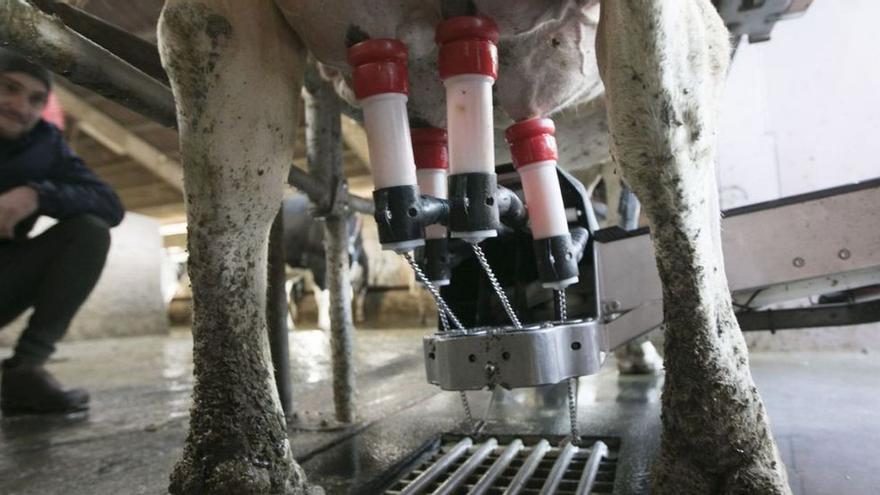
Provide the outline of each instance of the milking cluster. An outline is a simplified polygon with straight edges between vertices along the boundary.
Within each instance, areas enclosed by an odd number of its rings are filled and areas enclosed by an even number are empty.
[[[495,172],[492,87],[498,75],[498,28],[490,18],[477,16],[462,16],[448,19],[438,25],[435,38],[439,46],[438,72],[446,91],[447,129],[409,127],[406,106],[408,97],[407,48],[399,39],[370,39],[349,47],[348,60],[353,70],[353,89],[363,111],[374,185],[375,215],[383,248],[403,253],[424,245],[424,265],[428,278],[439,286],[449,282],[447,247],[448,237],[474,244],[496,235],[500,222],[526,214],[518,197],[498,184]],[[505,135],[522,184],[541,282],[544,287],[560,290],[578,281],[578,274],[556,169],[557,151],[552,119],[537,116],[516,123],[508,128]]]

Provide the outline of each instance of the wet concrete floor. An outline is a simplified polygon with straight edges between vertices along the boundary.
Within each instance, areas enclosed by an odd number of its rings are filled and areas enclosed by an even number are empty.
[[[170,469],[179,455],[185,435],[192,381],[191,340],[187,332],[174,332],[170,337],[144,337],[64,343],[49,368],[66,384],[88,387],[93,397],[91,412],[77,416],[4,418],[0,421],[0,494],[165,494]],[[294,452],[312,479],[326,487],[329,493],[374,493],[393,467],[441,432],[467,429],[456,393],[442,393],[424,382],[420,343],[424,330],[362,330],[357,334],[358,409],[361,420],[351,428],[334,427],[327,339],[321,331],[297,331],[290,334],[296,417],[292,420],[291,435]],[[793,491],[799,495],[880,493],[880,357],[873,353],[753,353],[752,370],[767,406],[774,433],[787,466]],[[650,459],[658,444],[659,400],[663,377],[620,377],[609,362],[598,376],[581,379],[580,412],[581,434],[622,438],[616,492],[639,493],[647,486]],[[486,417],[488,433],[567,433],[568,423],[564,406],[536,408],[535,397],[525,394],[493,394],[481,392],[470,394],[475,416]],[[11,350],[0,348],[0,359]]]

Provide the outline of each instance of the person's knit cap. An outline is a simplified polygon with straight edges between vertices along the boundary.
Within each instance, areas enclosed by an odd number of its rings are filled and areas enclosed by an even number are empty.
[[[44,83],[47,89],[51,89],[52,77],[51,72],[40,66],[29,61],[23,57],[5,48],[0,48],[0,73],[17,72],[24,73],[33,77]]]

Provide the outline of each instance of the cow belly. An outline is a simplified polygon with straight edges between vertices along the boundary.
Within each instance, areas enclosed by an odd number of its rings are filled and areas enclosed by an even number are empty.
[[[565,107],[601,96],[602,86],[597,72],[594,48],[598,8],[596,0],[527,0],[515,2],[485,0],[475,2],[479,14],[492,17],[499,26],[499,78],[496,84],[496,97],[501,108],[513,121],[539,115],[549,115]],[[312,53],[345,88],[349,73],[346,57],[348,43],[368,38],[398,38],[406,44],[410,53],[410,118],[425,124],[445,128],[444,90],[436,72],[437,50],[434,41],[435,26],[442,20],[440,1],[358,0],[276,0],[279,9]],[[341,91],[344,97],[351,91]]]

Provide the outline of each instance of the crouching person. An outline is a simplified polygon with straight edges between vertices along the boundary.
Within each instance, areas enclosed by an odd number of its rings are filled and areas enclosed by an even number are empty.
[[[88,409],[89,395],[84,389],[64,389],[43,367],[55,349],[55,345],[65,334],[74,316],[93,288],[103,268],[110,243],[109,228],[121,222],[124,212],[117,196],[110,187],[99,180],[67,146],[58,128],[41,119],[51,85],[50,73],[10,52],[0,49],[0,329],[28,309],[33,307],[33,312],[16,346],[12,357],[3,361],[0,382],[0,409],[4,415],[73,412]],[[28,238],[29,232],[40,214],[58,219],[58,223],[36,237]]]

